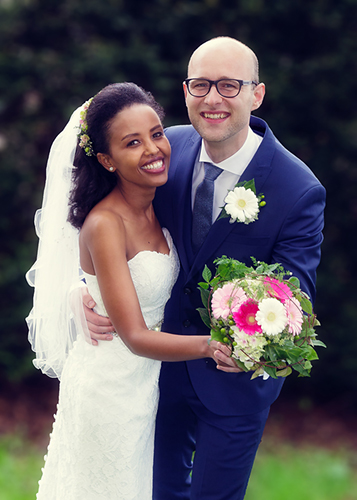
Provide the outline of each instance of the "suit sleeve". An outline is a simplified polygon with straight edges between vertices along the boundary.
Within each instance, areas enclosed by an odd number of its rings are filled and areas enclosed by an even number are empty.
[[[304,193],[297,201],[287,215],[281,229],[273,250],[272,258],[273,262],[280,262],[284,267],[292,272],[300,281],[301,287],[310,297],[313,302],[315,297],[316,270],[320,261],[321,253],[320,247],[323,240],[322,232],[324,223],[325,190],[319,183]]]

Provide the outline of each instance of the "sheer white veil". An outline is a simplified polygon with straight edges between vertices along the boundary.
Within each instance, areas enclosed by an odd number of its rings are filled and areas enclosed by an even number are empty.
[[[26,275],[27,282],[34,287],[33,308],[26,319],[29,330],[29,340],[36,355],[34,365],[50,377],[60,378],[67,355],[78,335],[89,336],[84,318],[81,294],[78,288],[81,276],[79,257],[78,231],[67,220],[69,208],[68,204],[72,181],[73,161],[77,143],[81,106],[72,115],[67,125],[55,140],[51,148],[47,165],[45,186],[42,207],[35,215],[35,228],[39,239],[37,259]]]

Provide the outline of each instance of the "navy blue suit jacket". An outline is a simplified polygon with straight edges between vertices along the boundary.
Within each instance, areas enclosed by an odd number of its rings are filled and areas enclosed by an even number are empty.
[[[261,209],[258,220],[246,225],[242,223],[230,223],[228,218],[217,220],[213,225],[200,251],[195,256],[191,244],[192,211],[191,206],[191,186],[193,167],[202,140],[192,126],[178,126],[167,129],[166,134],[171,144],[172,152],[168,183],[157,189],[154,205],[157,216],[162,226],[168,228],[177,247],[181,263],[181,271],[166,307],[163,331],[184,334],[209,334],[197,311],[202,305],[197,285],[202,279],[202,271],[206,263],[214,271],[213,259],[225,255],[251,264],[251,256],[268,263],[279,262],[301,280],[301,286],[314,301],[316,271],[320,258],[320,246],[322,241],[323,213],[325,202],[325,190],[307,166],[283,147],[277,140],[265,122],[259,118],[251,117],[251,128],[263,137],[260,147],[241,177],[241,181],[254,179],[257,191],[265,195],[266,206]],[[252,381],[247,373],[229,374],[218,371],[213,360],[202,359],[186,362],[190,378],[197,395],[203,404],[214,413],[224,415],[241,415],[261,411],[272,403],[280,392],[283,381],[270,378],[265,381],[260,377]],[[162,369],[162,376],[165,376],[165,362]],[[171,381],[174,390],[175,379]]]

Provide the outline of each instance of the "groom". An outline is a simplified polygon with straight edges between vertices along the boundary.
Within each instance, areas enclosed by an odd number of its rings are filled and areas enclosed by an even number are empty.
[[[251,264],[251,256],[268,263],[279,262],[299,278],[303,289],[314,299],[316,270],[320,259],[325,191],[308,167],[290,153],[279,143],[263,120],[251,116],[251,112],[259,108],[265,95],[265,85],[259,82],[257,57],[249,48],[235,39],[220,37],[204,43],[193,54],[188,65],[188,78],[184,83],[184,92],[191,126],[170,127],[167,132],[172,149],[169,179],[166,185],[157,189],[155,210],[161,224],[171,232],[181,260],[181,272],[166,307],[163,331],[187,334],[208,334],[196,310],[202,305],[197,287],[205,263],[214,271],[213,259],[225,255]],[[278,397],[283,381],[259,377],[251,382],[250,374],[240,373],[234,368],[226,368],[233,373],[219,371],[211,359],[174,363],[163,363],[160,379],[160,400],[157,418],[154,472],[154,500],[242,500],[272,402]],[[227,193],[237,181],[255,180],[257,192],[265,195],[266,206],[261,209],[258,220],[247,225],[237,222],[230,224],[228,218],[216,220]],[[206,234],[201,234],[203,219],[196,223],[200,185],[211,168],[207,163],[219,167],[204,197],[206,201],[213,195],[208,208],[213,223]],[[105,339],[110,329],[106,322],[88,313],[88,319],[97,325],[90,326],[93,339]],[[191,458],[196,451],[191,479]],[[88,295],[84,300],[89,305]]]

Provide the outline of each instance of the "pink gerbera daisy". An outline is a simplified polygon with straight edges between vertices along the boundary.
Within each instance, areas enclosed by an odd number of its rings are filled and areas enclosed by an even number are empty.
[[[246,295],[242,288],[235,286],[234,283],[226,283],[222,288],[218,288],[213,294],[211,303],[213,315],[216,319],[223,318],[221,319],[226,319],[238,305],[246,300]]]
[[[272,297],[280,300],[284,303],[288,298],[292,298],[293,294],[288,285],[274,278],[266,277],[264,281],[268,294]]]
[[[239,310],[233,313],[233,318],[236,324],[239,329],[244,331],[247,335],[253,335],[257,332],[261,333],[263,328],[259,325],[256,320],[256,314],[258,310],[258,303],[251,299],[249,299],[240,306]]]
[[[292,299],[285,301],[285,307],[288,320],[288,326],[289,332],[294,335],[298,335],[301,331],[303,319],[302,309],[300,304],[298,300],[294,298],[290,298]]]

